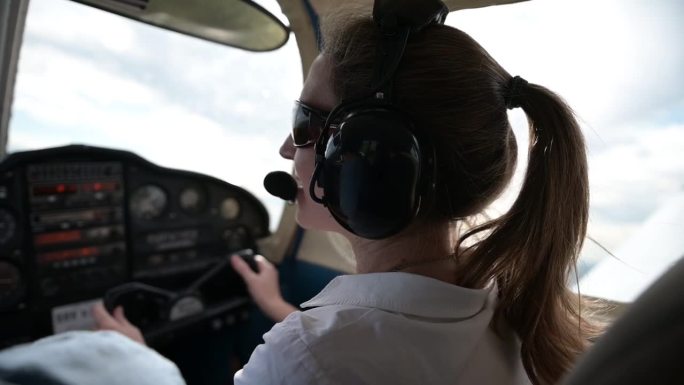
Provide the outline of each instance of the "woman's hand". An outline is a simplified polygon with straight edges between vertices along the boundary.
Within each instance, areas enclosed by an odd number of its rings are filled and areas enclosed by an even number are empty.
[[[280,322],[291,313],[298,310],[298,309],[285,301],[282,297],[279,286],[278,272],[274,266],[261,255],[256,255],[255,259],[257,266],[258,273],[254,272],[244,260],[240,256],[234,255],[231,258],[231,264],[235,271],[239,273],[245,282],[252,298],[264,313],[276,322]]]
[[[111,330],[116,331],[126,336],[135,341],[145,345],[145,342],[141,332],[138,328],[130,323],[125,316],[123,308],[119,306],[115,308],[113,316],[105,309],[104,305],[101,302],[94,305],[92,312],[97,325],[97,330]]]

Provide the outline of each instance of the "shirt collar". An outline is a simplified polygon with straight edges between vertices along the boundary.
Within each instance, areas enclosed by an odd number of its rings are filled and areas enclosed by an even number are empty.
[[[484,289],[471,289],[458,286],[428,277],[400,272],[386,272],[338,276],[333,279],[317,296],[300,305],[304,308],[317,307],[331,305],[349,305],[381,309],[387,311],[425,317],[444,318],[469,318],[477,314],[491,302],[491,307],[496,298],[489,295],[495,292],[493,284]]]

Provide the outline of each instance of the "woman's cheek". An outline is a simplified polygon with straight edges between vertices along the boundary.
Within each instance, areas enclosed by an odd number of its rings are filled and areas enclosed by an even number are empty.
[[[321,230],[329,230],[330,228],[328,217],[330,216],[327,209],[322,205],[312,201],[309,195],[308,188],[298,190],[297,203],[296,218],[299,225],[306,229]]]
[[[343,228],[338,224],[324,205],[314,202],[309,195],[308,184],[305,188],[299,189],[297,196],[297,201],[296,220],[299,225],[305,229],[327,231],[342,232]],[[317,193],[319,197],[324,194],[318,189]]]

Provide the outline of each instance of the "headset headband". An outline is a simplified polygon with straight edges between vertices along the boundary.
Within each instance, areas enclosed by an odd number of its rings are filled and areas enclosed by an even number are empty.
[[[410,33],[417,32],[431,24],[443,24],[449,12],[447,7],[439,0],[375,0],[373,11],[373,18],[381,33],[380,59],[376,69],[374,80],[371,86],[374,91],[372,96],[378,101],[385,101],[391,104],[392,100],[392,89],[394,76],[404,52]]]
[[[413,29],[413,31],[417,31],[431,24],[443,24],[449,12],[445,4],[439,0],[375,0],[373,11],[373,18],[380,26],[383,19],[388,15],[393,15],[396,19],[398,25],[403,26],[407,26]]]

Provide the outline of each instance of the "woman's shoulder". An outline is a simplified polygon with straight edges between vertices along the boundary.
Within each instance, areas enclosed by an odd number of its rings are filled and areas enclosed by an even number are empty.
[[[382,344],[389,334],[395,334],[389,330],[381,310],[365,307],[350,305],[326,305],[292,313],[281,322],[275,325],[264,337],[266,344],[277,345],[276,349],[287,346],[299,346],[315,357],[319,365],[328,366],[327,362],[334,362],[342,360],[351,364],[358,356],[360,350],[369,353],[368,349]]]
[[[285,335],[295,336],[308,344],[313,344],[323,337],[330,337],[340,333],[343,333],[353,327],[354,332],[358,333],[362,329],[365,324],[363,321],[369,314],[375,312],[377,309],[345,304],[332,304],[318,307],[309,308],[302,311],[293,312],[281,322],[275,325],[268,334]]]
[[[257,346],[248,363],[235,377],[235,384],[315,384],[342,383],[363,383],[358,381],[346,382],[338,382],[340,368],[345,367],[348,372],[355,365],[348,359],[343,359],[341,363],[335,363],[341,357],[352,357],[349,353],[351,345],[350,339],[355,339],[349,334],[344,338],[337,338],[340,328],[336,327],[338,319],[336,315],[345,312],[344,306],[328,306],[304,311],[293,312],[264,335],[264,344]],[[340,340],[347,340],[346,344],[339,343]]]

